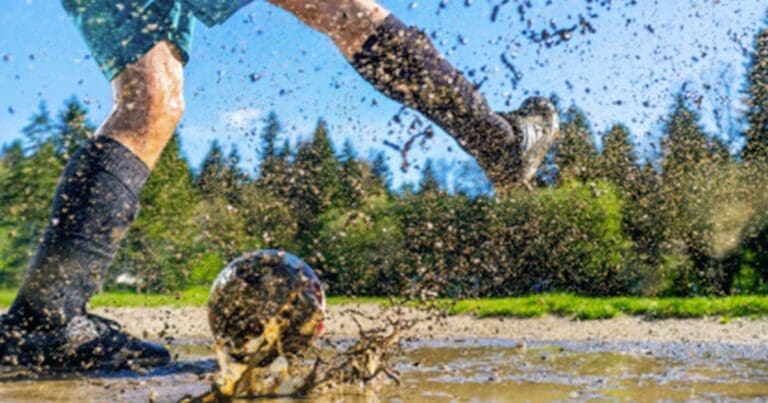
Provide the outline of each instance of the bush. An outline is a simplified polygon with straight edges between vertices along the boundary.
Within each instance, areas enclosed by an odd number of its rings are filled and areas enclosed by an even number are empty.
[[[614,186],[606,182],[583,183],[571,181],[556,189],[546,189],[532,194],[521,194],[499,202],[495,209],[490,228],[492,244],[486,249],[496,251],[497,256],[487,263],[497,269],[490,293],[496,295],[521,294],[558,290],[591,295],[614,295],[629,292],[640,279],[637,275],[636,262],[631,240],[622,230],[622,215],[623,201]]]
[[[425,293],[450,297],[519,295],[557,290],[592,295],[613,295],[631,292],[643,279],[638,270],[632,242],[622,229],[623,201],[613,185],[603,182],[587,184],[572,182],[560,188],[518,193],[499,201],[483,198],[472,199],[464,196],[450,196],[437,192],[405,196],[393,206],[383,198],[367,200],[363,209],[353,212],[326,214],[322,238],[323,277],[329,284],[329,293],[367,295],[395,294],[417,296]]]
[[[489,226],[489,217],[493,202],[486,198],[472,199],[462,195],[448,196],[442,193],[427,193],[401,198],[400,220],[405,240],[403,253],[405,260],[405,265],[402,269],[409,280],[411,286],[407,293],[414,295],[426,293],[453,297],[482,295],[486,289],[486,280],[496,261],[488,247],[490,239]]]
[[[403,241],[403,235],[397,219],[397,206],[388,200],[386,196],[375,196],[363,200],[360,208],[352,211],[334,209],[321,216],[322,227],[319,237],[320,248],[322,256],[320,263],[315,269],[328,288],[327,292],[333,295],[398,295],[405,282],[400,270]]]

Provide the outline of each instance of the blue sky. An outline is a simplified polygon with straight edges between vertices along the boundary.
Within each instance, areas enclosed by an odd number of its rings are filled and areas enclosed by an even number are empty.
[[[501,7],[498,20],[491,24],[492,9],[500,0],[445,1],[446,7],[439,9],[437,1],[380,1],[407,22],[436,35],[436,44],[462,71],[475,71],[474,80],[487,79],[482,87],[495,109],[513,109],[527,96],[558,94],[565,106],[574,103],[587,112],[597,133],[618,122],[629,126],[639,147],[646,149],[657,140],[661,119],[684,82],[691,98],[701,97],[705,126],[711,133],[722,133],[713,117],[714,104],[739,116],[745,65],[755,32],[764,25],[767,6],[760,0],[641,1],[630,7],[619,1],[609,10],[594,5],[592,23],[596,33],[574,36],[569,42],[548,48],[531,41],[523,33],[525,26],[516,11],[519,0]],[[382,142],[402,143],[410,136],[406,129],[391,123],[400,106],[378,94],[353,71],[328,39],[309,29],[283,11],[258,0],[223,25],[210,29],[198,23],[190,62],[185,72],[187,108],[181,127],[183,151],[196,167],[213,139],[217,139],[226,147],[237,143],[245,163],[251,165],[259,143],[250,128],[261,129],[263,116],[274,109],[286,126],[284,134],[294,142],[309,134],[320,117],[327,121],[338,149],[349,138],[364,157],[375,151],[385,151],[392,164],[396,184],[419,178],[415,167],[404,173],[399,171],[400,156]],[[88,51],[57,0],[7,0],[0,14],[0,144],[15,140],[40,100],[46,100],[53,111],[74,94],[87,102],[95,123],[107,115],[111,106],[111,88],[88,55]],[[560,26],[572,25],[579,14],[589,14],[586,0],[563,0],[555,2],[533,1],[534,6],[527,14],[536,30],[547,28],[552,21]],[[441,132],[409,155],[416,168],[428,157],[445,166],[469,160],[448,136]],[[515,89],[500,58],[503,53],[523,75]],[[721,90],[725,82],[731,87],[730,95]]]

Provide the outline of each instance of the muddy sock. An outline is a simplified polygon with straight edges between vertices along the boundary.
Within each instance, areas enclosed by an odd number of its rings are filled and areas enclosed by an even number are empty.
[[[508,152],[519,147],[519,137],[508,122],[492,110],[479,90],[441,56],[425,33],[415,28],[406,26],[394,16],[390,14],[354,57],[352,63],[356,70],[379,90],[389,97],[422,113],[453,136],[466,151],[475,156],[491,180],[498,184],[511,180],[516,167],[520,165],[519,155]]]
[[[86,143],[73,155],[65,168],[54,197],[51,217],[42,241],[31,263],[22,286],[9,312],[9,316],[29,329],[45,326],[56,327],[65,324],[72,318],[83,313],[88,300],[97,291],[105,271],[113,259],[120,241],[137,215],[139,208],[139,194],[149,176],[149,169],[135,154],[110,137],[101,136]]]

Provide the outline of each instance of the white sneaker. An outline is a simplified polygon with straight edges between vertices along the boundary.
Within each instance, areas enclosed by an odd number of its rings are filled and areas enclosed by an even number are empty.
[[[530,182],[534,177],[542,161],[551,147],[560,138],[559,116],[556,108],[548,99],[540,97],[532,97],[525,100],[518,110],[501,114],[514,128],[517,133],[522,136],[520,147],[520,158],[521,164],[517,176],[516,184],[531,188]]]

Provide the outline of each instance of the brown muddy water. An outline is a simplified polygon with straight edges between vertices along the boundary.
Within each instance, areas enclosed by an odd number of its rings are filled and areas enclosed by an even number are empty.
[[[733,345],[717,343],[607,343],[544,341],[528,342],[524,350],[514,341],[490,340],[454,340],[409,343],[407,355],[397,364],[404,383],[400,387],[386,382],[374,387],[351,387],[328,395],[312,396],[302,401],[393,402],[425,402],[464,401],[478,402],[616,400],[650,401],[667,400],[746,400],[763,401],[768,399],[768,347],[759,345]],[[0,382],[0,401],[175,401],[182,397],[207,392],[215,368],[210,351],[205,345],[180,343],[174,346],[180,357],[173,367],[158,369],[141,376],[129,373],[94,374],[63,379],[23,379]],[[279,399],[284,402],[303,400]]]

